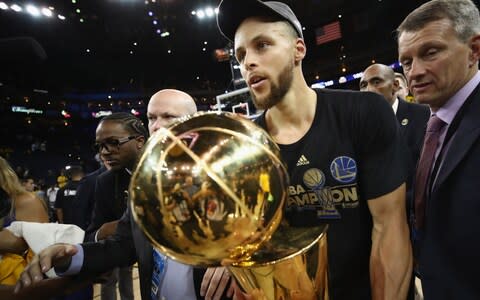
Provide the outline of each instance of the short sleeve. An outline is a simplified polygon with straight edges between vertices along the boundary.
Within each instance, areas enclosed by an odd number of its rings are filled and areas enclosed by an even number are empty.
[[[400,133],[398,123],[391,107],[381,96],[373,93],[362,92],[357,96],[363,98],[356,102],[359,106],[357,108],[358,113],[352,129],[354,133],[355,148],[359,155],[359,170],[360,192],[364,199],[373,199],[389,193],[397,188],[406,181],[408,162],[408,149],[406,144]]]

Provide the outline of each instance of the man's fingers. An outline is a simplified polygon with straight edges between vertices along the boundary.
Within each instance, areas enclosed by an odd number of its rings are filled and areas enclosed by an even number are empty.
[[[29,286],[33,283],[43,280],[45,273],[53,267],[51,266],[57,266],[60,262],[70,258],[72,256],[77,252],[77,248],[74,245],[58,244],[57,245],[53,245],[47,248],[34,257],[27,267],[23,271],[15,287],[14,292],[17,293],[23,289]]]
[[[35,256],[32,260],[32,262],[25,268],[16,284],[14,291],[16,293],[18,293],[22,288],[30,286],[35,275],[33,274],[41,274],[38,256]],[[33,267],[35,266],[36,268]]]
[[[232,298],[232,296],[234,296],[235,289],[237,286],[236,280],[233,278],[232,277],[230,283],[229,288],[226,295],[228,296],[226,297]]]
[[[222,295],[226,288],[230,280],[230,275],[227,269],[225,268],[223,268],[224,270],[217,288],[214,295],[213,299],[216,300],[220,300],[222,296]]]
[[[14,294],[17,294],[21,289],[21,282],[22,281],[18,280],[15,286],[14,290]]]
[[[57,267],[66,268],[65,264],[70,261],[70,258],[77,253],[77,249],[74,245],[66,244],[62,244],[57,247],[48,250],[50,251],[41,252],[39,256],[40,256],[40,264],[44,273],[51,269],[53,267]]]
[[[210,284],[210,281],[215,271],[215,268],[207,268],[206,272],[204,274],[201,285],[200,290],[200,294],[203,298],[205,296],[208,288]]]
[[[215,268],[214,273],[210,281],[205,297],[206,300],[217,299],[213,297],[216,295],[216,291],[220,289],[221,287],[220,295],[222,294],[228,280],[228,278],[226,281],[223,275],[225,271],[226,273],[226,268],[222,267],[219,267]],[[222,281],[222,277],[225,282],[224,284]]]

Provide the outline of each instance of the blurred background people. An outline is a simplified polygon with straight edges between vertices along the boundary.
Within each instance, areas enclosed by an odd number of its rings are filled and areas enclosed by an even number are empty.
[[[9,212],[3,219],[3,224],[2,228],[9,226],[14,221],[23,221],[45,223],[49,221],[46,204],[32,193],[34,192],[27,191],[18,178],[15,172],[4,158],[0,156],[0,187],[4,192],[4,198],[8,197],[11,207]],[[32,257],[31,251],[22,255],[18,255],[18,253],[10,253],[8,249],[0,249],[2,256],[0,262],[0,284],[14,285],[26,265],[27,261]]]

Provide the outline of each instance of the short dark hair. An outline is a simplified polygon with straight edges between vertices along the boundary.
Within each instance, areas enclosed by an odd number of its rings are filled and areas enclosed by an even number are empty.
[[[128,113],[122,112],[119,112],[106,116],[101,119],[100,123],[108,121],[119,123],[123,125],[126,130],[130,133],[135,135],[142,136],[147,140],[149,136],[148,131],[141,120],[133,115]]]
[[[83,176],[84,174],[83,168],[81,166],[77,165],[73,165],[66,168],[66,176],[70,179],[71,179],[76,176]]]
[[[450,21],[459,39],[464,42],[474,35],[480,33],[480,18],[479,11],[475,4],[470,0],[432,0],[422,5],[410,13],[399,26],[397,29],[397,38],[404,32],[420,30],[431,22],[446,19]]]

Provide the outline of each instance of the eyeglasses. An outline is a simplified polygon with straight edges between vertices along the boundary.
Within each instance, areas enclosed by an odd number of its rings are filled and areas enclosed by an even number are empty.
[[[94,144],[94,148],[96,152],[101,152],[104,148],[108,151],[111,152],[109,151],[119,150],[120,146],[138,137],[139,136],[130,136],[126,137],[117,139],[113,138],[108,138],[102,142],[98,142]]]

